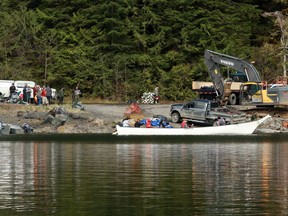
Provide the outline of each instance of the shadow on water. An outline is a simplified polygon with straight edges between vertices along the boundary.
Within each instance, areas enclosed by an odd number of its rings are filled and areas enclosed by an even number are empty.
[[[109,134],[44,134],[37,134],[9,135],[4,135],[0,136],[0,141],[21,141],[27,142],[31,141],[60,142],[78,143],[113,144],[119,144],[152,143],[176,144],[179,143],[205,143],[205,142],[210,143],[238,143],[265,142],[269,142],[274,143],[286,141],[288,138],[288,134],[255,134],[248,136],[229,136],[225,135],[221,136],[117,136]]]

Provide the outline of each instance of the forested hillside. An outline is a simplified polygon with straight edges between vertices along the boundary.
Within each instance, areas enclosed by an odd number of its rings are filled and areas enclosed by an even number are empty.
[[[255,65],[261,73],[262,78],[270,81],[278,75],[283,74],[283,45],[280,41],[282,33],[275,16],[263,16],[264,12],[271,12],[280,11],[285,17],[288,6],[286,1],[274,0],[141,0],[0,0],[0,79],[33,80],[42,85],[46,83],[58,89],[64,87],[72,90],[78,83],[84,95],[103,99],[123,101],[140,97],[144,91],[153,91],[155,86],[159,86],[162,98],[168,100],[183,100],[193,97],[191,86],[191,80],[208,80],[208,73],[203,62],[204,49],[209,49],[219,52],[255,61]]]

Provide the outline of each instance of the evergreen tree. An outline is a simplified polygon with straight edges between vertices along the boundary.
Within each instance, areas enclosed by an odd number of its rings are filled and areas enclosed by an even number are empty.
[[[185,100],[195,96],[191,90],[191,80],[208,80],[208,73],[203,61],[204,50],[209,49],[234,56],[255,60],[263,72],[263,76],[272,77],[266,65],[270,64],[274,71],[278,69],[276,52],[268,53],[279,46],[279,38],[277,33],[270,35],[274,27],[274,22],[260,15],[265,11],[284,10],[288,5],[278,0],[269,1],[249,0],[242,1],[234,0],[177,0],[173,1],[167,0],[101,0],[97,1],[85,0],[25,0],[21,1],[9,0],[1,0],[0,5],[0,79],[32,79],[41,84],[48,83],[56,88],[64,87],[72,90],[78,83],[84,95],[113,100],[125,100],[139,98],[144,91],[152,91],[156,86],[160,86],[162,99],[173,100]]]

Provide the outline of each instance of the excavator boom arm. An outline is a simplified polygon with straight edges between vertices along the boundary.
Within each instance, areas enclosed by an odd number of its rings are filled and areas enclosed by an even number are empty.
[[[256,68],[250,63],[242,59],[227,55],[219,53],[209,50],[205,50],[205,63],[208,69],[209,74],[211,78],[219,98],[223,99],[225,91],[225,84],[224,79],[220,71],[220,66],[226,66],[230,68],[232,68],[245,74],[247,78],[247,81],[260,83],[261,81],[260,75]]]

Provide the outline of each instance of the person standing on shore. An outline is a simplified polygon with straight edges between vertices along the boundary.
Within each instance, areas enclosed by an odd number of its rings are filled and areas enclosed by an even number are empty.
[[[27,85],[26,94],[26,98],[28,103],[31,103],[31,98],[32,90],[29,85],[28,87]]]
[[[23,90],[23,101],[26,102],[27,102],[27,84],[25,84]]]
[[[42,102],[42,104],[46,106],[50,103],[48,103],[47,94],[46,88],[44,85],[41,92]]]
[[[52,95],[52,90],[48,85],[46,88],[46,95],[48,102],[49,105],[51,103]]]
[[[159,93],[159,87],[157,87],[159,86],[155,87],[154,92],[154,103],[159,103],[160,98]]]
[[[36,92],[37,98],[37,105],[41,105],[42,103],[41,90],[40,86],[38,84]]]
[[[9,89],[10,94],[9,98],[10,97],[11,99],[12,95],[13,94],[16,92],[16,88],[14,83],[13,82]]]
[[[79,102],[81,92],[79,88],[78,87],[77,85],[76,87],[73,94],[74,98],[74,100],[73,104],[77,105]]]
[[[37,105],[37,86],[36,83],[32,89],[31,99],[31,103],[35,103],[33,104]]]
[[[61,88],[58,94],[58,104],[63,104],[64,100],[64,88]]]

